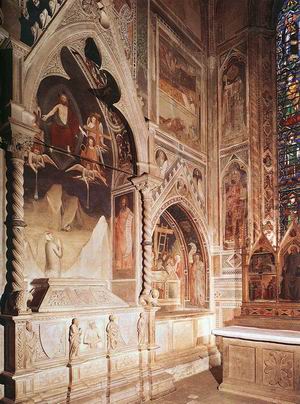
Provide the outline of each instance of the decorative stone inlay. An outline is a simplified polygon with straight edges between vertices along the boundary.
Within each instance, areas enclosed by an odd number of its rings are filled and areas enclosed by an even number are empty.
[[[280,388],[287,389],[293,389],[294,364],[292,352],[279,351],[267,350],[263,350],[263,357],[264,368],[263,377],[263,384]]]

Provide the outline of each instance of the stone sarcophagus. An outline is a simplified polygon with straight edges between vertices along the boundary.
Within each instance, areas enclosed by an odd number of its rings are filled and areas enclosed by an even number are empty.
[[[150,317],[155,313],[156,309],[145,310],[140,307],[131,307],[110,291],[105,283],[93,280],[62,279],[41,279],[33,281],[31,313],[17,316],[1,315],[1,321],[5,326],[5,344],[6,348],[5,369],[1,376],[1,381],[5,386],[5,402],[24,402],[29,401],[39,403],[77,402],[81,401],[103,403],[110,397],[111,402],[122,403],[140,402],[151,397],[173,389],[173,378],[149,362],[150,339],[149,323],[154,324]]]

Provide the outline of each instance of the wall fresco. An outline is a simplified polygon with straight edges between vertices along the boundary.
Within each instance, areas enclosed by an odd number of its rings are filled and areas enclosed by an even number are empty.
[[[300,301],[300,247],[295,243],[290,246],[287,250],[283,256],[282,263],[281,279],[280,288],[280,293],[279,297],[285,300]]]
[[[199,40],[204,40],[205,35],[204,26],[206,22],[204,17],[205,13],[205,10],[201,2],[197,0],[184,0],[186,1],[178,0],[162,0],[163,4],[168,7],[173,14],[183,22],[186,26],[193,34]],[[201,23],[198,22],[201,21]]]
[[[247,219],[248,215],[247,206],[247,174],[243,167],[238,162],[234,162],[229,167],[226,174],[223,179],[223,224],[224,222],[223,232],[224,248],[240,248],[244,245],[247,235]]]
[[[101,57],[91,42],[87,39],[84,58],[72,49],[62,48],[61,59],[70,80],[52,75],[41,82],[37,93],[36,134],[34,144],[27,156],[25,166],[25,216],[27,225],[26,230],[26,260],[27,276],[32,279],[36,277],[85,277],[103,279],[111,279],[112,274],[111,215],[111,189],[117,178],[111,167],[116,166],[122,171],[123,179],[118,178],[119,183],[124,182],[133,170],[134,151],[131,146],[129,127],[123,117],[111,104],[120,97],[116,84],[111,76],[101,69]]]
[[[159,88],[160,92],[159,99],[159,122],[161,128],[189,146],[198,149],[200,144],[199,123],[199,97],[197,87],[197,70],[177,49],[178,45],[174,42],[160,29],[159,36]]]
[[[114,254],[113,277],[118,279],[127,278],[134,278],[135,274],[134,269],[134,244],[133,246],[134,238],[134,217],[133,196],[132,192],[115,197],[114,216]]]
[[[221,146],[226,146],[239,143],[245,139],[246,133],[246,89],[245,66],[244,62],[240,60],[236,57],[232,57],[228,63],[222,75],[222,99],[221,103],[222,107],[221,136],[220,140]]]
[[[172,205],[161,216],[155,228],[153,236],[153,276],[154,280],[153,285],[159,292],[159,297],[161,304],[166,305],[204,306],[206,297],[206,271],[201,243],[193,225],[188,216],[178,205]]]
[[[267,251],[259,250],[252,255],[249,266],[249,297],[250,301],[261,300],[275,300],[277,296],[277,279],[275,261],[275,257],[273,253]]]

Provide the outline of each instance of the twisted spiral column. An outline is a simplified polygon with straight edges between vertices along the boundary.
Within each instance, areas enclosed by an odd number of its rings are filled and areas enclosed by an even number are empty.
[[[143,215],[143,240],[142,244],[143,248],[143,287],[142,296],[147,296],[151,293],[152,285],[152,244],[151,219],[152,197],[149,188],[145,187],[142,189]]]
[[[5,313],[14,315],[23,314],[28,312],[27,305],[27,293],[24,278],[24,251],[25,247],[24,236],[24,229],[25,225],[24,220],[24,160],[22,154],[19,149],[16,153],[12,153],[10,160],[9,174],[11,172],[10,182],[11,180],[10,189],[9,201],[11,204],[8,208],[8,213],[7,224],[9,237],[11,241],[11,257],[7,274],[7,278],[6,291],[7,295],[4,309]]]
[[[143,225],[142,230],[142,245],[143,267],[143,279],[142,292],[140,296],[140,303],[143,305],[151,306],[156,304],[159,292],[152,288],[152,220],[151,222],[153,200],[152,195],[152,191],[161,184],[162,180],[145,173],[139,177],[133,178],[131,181],[141,193],[142,201],[142,221]]]
[[[21,159],[13,157],[11,160],[13,170],[12,175],[12,234],[13,238],[12,243],[13,246],[12,251],[12,291],[14,292],[23,290],[24,282],[24,206],[23,208],[24,202],[24,161]]]

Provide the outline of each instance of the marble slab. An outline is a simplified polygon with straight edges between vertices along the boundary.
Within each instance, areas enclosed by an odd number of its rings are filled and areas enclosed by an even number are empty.
[[[218,336],[248,340],[256,341],[271,342],[293,345],[300,345],[300,332],[296,331],[284,330],[268,329],[251,327],[235,326],[230,326],[226,327],[212,330],[213,335]]]

